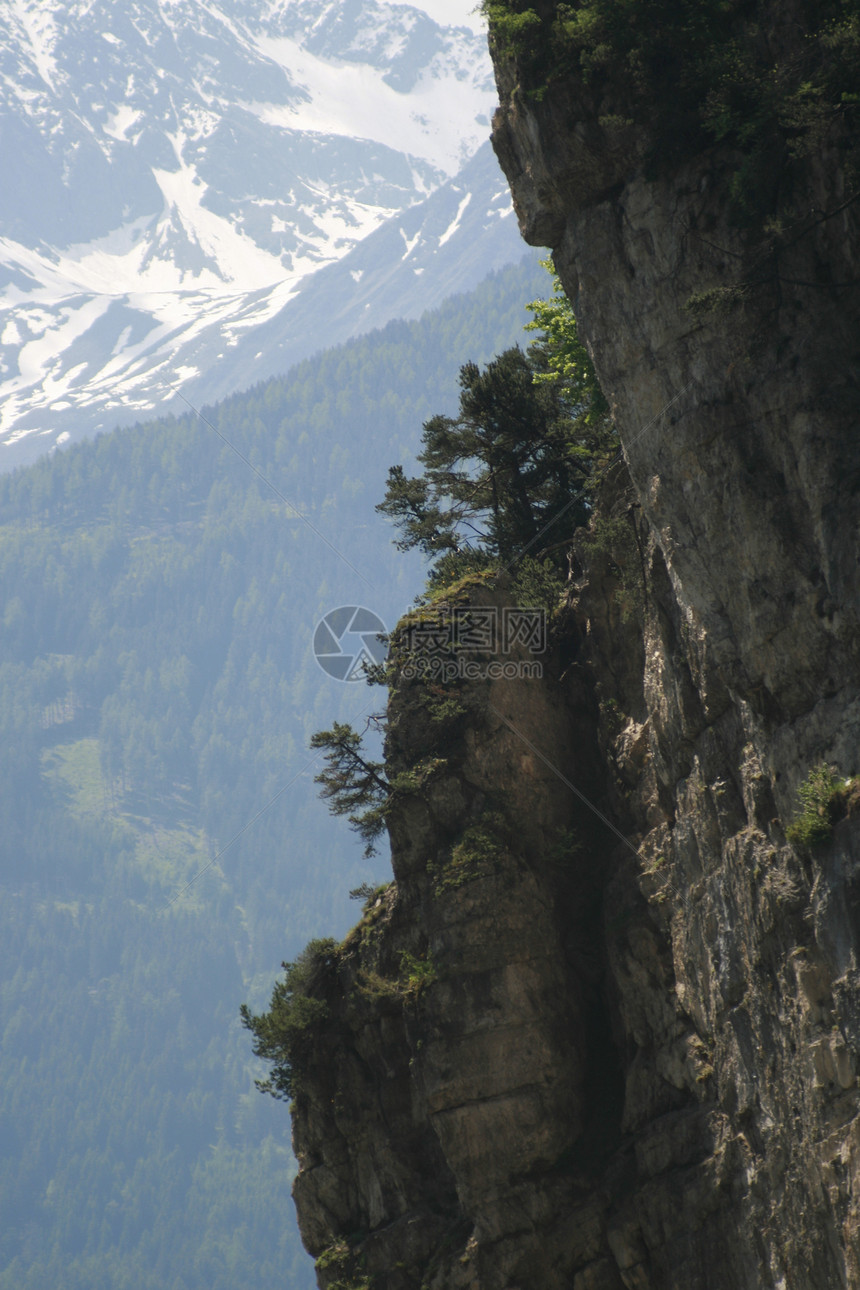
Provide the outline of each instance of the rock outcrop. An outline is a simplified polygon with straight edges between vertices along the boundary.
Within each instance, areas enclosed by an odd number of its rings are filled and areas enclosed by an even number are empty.
[[[458,688],[451,708],[423,681],[397,678],[390,712],[389,765],[405,771],[429,755],[445,761],[391,818],[395,885],[374,898],[320,987],[329,1011],[295,1102],[296,1206],[323,1286],[492,1290],[817,1290],[860,1286],[860,824],[845,790],[831,835],[814,847],[786,840],[801,784],[823,763],[847,779],[860,770],[860,241],[836,134],[825,135],[794,179],[801,226],[752,277],[750,239],[727,217],[726,189],[737,159],[716,147],[651,173],[643,130],[606,125],[573,80],[558,79],[540,96],[524,93],[517,56],[500,53],[494,139],[527,240],[549,245],[612,406],[625,454],[604,481],[600,526],[577,539],[576,576],[541,679],[502,679]],[[731,311],[690,311],[688,302],[723,292]],[[473,591],[478,605],[506,592]]]
[[[526,674],[444,686],[398,672],[390,705],[386,763],[392,778],[430,760],[433,769],[389,818],[396,883],[370,897],[363,918],[341,947],[319,992],[329,1010],[295,1094],[294,1138],[300,1169],[294,1192],[306,1243],[321,1262],[321,1284],[383,1284],[391,1289],[528,1283],[562,1288],[569,1246],[607,1248],[578,1157],[599,1156],[617,1133],[622,1078],[600,992],[599,876],[585,845],[595,829],[564,780],[568,774],[592,796],[597,790],[596,709],[585,679],[537,679],[524,651],[494,662]],[[504,584],[469,588],[469,604],[500,611],[508,604]],[[558,675],[560,659],[545,660]],[[595,1104],[613,1112],[595,1117]]]

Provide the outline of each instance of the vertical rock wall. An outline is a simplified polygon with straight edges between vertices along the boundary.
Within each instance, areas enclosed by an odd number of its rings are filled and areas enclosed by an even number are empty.
[[[394,1290],[517,1284],[564,1288],[573,1248],[588,1262],[610,1255],[583,1161],[605,1154],[604,1142],[616,1138],[621,1092],[620,1071],[600,998],[599,860],[592,850],[594,829],[556,768],[559,764],[595,793],[597,760],[593,698],[581,679],[558,683],[559,658],[551,657],[544,679],[501,679],[447,687],[457,710],[435,717],[440,685],[399,675],[390,704],[386,762],[392,777],[432,758],[434,771],[399,803],[390,823],[395,884],[369,901],[363,919],[341,948],[333,974],[318,989],[330,1009],[295,1097],[294,1138],[300,1169],[294,1192],[304,1237],[318,1264],[323,1286],[383,1285]],[[470,603],[500,609],[508,603],[503,585],[469,590]],[[595,1120],[595,1099],[611,1113]]]
[[[543,680],[492,683],[458,691],[459,716],[433,719],[433,688],[400,678],[390,707],[389,768],[406,771],[431,754],[445,762],[396,811],[391,828],[396,885],[373,901],[318,989],[328,1006],[294,1110],[299,1219],[323,1286],[404,1290],[821,1290],[860,1286],[860,824],[849,801],[828,842],[811,849],[787,844],[799,784],[823,761],[850,777],[860,771],[860,550],[860,367],[858,205],[849,203],[836,142],[825,138],[803,173],[804,231],[728,312],[691,312],[690,298],[740,281],[749,266],[749,243],[727,217],[726,189],[736,159],[715,149],[649,178],[636,130],[610,133],[563,79],[541,96],[524,95],[516,58],[497,56],[501,108],[493,137],[528,241],[550,246],[616,416],[626,459],[608,474],[599,509],[615,526],[577,539],[576,577]]]
[[[626,861],[613,880],[608,904],[623,907],[638,884],[647,902],[626,931],[609,938],[612,980],[629,1061],[624,1126],[636,1139],[637,1185],[611,1219],[611,1242],[625,1286],[803,1287],[860,1285],[857,1227],[857,1057],[858,823],[845,818],[827,846],[798,852],[785,844],[798,788],[815,765],[827,761],[848,777],[860,769],[859,659],[860,367],[858,204],[850,200],[836,127],[795,177],[796,234],[767,256],[729,219],[729,186],[738,158],[713,147],[676,167],[643,167],[645,127],[628,131],[623,148],[571,81],[558,83],[541,99],[521,92],[516,59],[500,55],[495,143],[528,241],[549,242],[620,428],[647,566],[641,683],[612,694],[622,637],[601,624],[601,600],[585,578],[579,604],[590,629],[592,674],[629,718],[604,747],[623,766],[632,733],[646,730],[649,766],[625,803],[647,872]],[[717,289],[730,308],[696,312],[690,301]]]

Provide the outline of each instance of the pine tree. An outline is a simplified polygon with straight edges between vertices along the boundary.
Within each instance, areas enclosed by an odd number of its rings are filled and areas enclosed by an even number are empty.
[[[365,855],[369,856],[375,853],[375,842],[384,830],[386,814],[390,799],[390,786],[385,775],[383,763],[370,760],[364,754],[361,735],[348,724],[335,722],[330,730],[316,732],[311,738],[311,748],[326,748],[326,768],[314,780],[322,786],[320,794],[334,815],[347,815],[350,823],[365,843]]]
[[[385,499],[377,509],[394,521],[401,534],[396,544],[403,550],[417,547],[437,560],[437,569],[497,562],[508,563],[526,551],[536,554],[556,543],[590,515],[589,483],[598,464],[609,458],[616,445],[607,406],[586,350],[579,341],[572,311],[556,277],[553,298],[529,305],[536,319],[527,326],[543,333],[525,354],[518,346],[503,352],[482,371],[472,362],[461,367],[459,417],[434,416],[423,427],[422,475],[408,478],[401,466],[390,468]]]

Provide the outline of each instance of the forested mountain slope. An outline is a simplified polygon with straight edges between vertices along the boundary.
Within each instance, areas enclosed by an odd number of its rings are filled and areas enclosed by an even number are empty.
[[[0,814],[0,1144],[1,1290],[233,1290],[307,1286],[311,1274],[292,1222],[285,1221],[290,1165],[287,1125],[256,1094],[237,1011],[243,999],[262,999],[278,961],[311,936],[345,929],[350,887],[385,874],[384,856],[372,867],[329,821],[313,786],[309,734],[335,711],[357,719],[373,697],[364,685],[339,685],[317,667],[310,650],[315,624],[332,607],[362,602],[390,623],[411,597],[414,578],[393,554],[388,526],[374,514],[388,464],[410,458],[426,416],[456,404],[457,372],[465,352],[482,361],[521,335],[524,302],[545,291],[545,276],[531,257],[417,322],[392,324],[211,409],[97,438],[0,480]]]

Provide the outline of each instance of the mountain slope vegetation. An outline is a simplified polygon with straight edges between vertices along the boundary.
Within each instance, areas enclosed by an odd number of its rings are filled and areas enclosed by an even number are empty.
[[[316,666],[311,648],[315,625],[332,607],[364,603],[389,624],[408,604],[415,568],[392,550],[390,527],[374,513],[389,462],[412,460],[423,421],[445,401],[456,407],[456,374],[465,353],[481,363],[522,334],[525,301],[545,290],[545,277],[530,258],[417,322],[395,323],[215,407],[100,437],[0,480],[0,812],[0,1036],[0,1290],[201,1290],[308,1286],[312,1275],[294,1227],[284,1221],[292,1166],[284,1117],[258,1097],[237,1009],[244,998],[258,1005],[271,986],[273,966],[313,935],[346,930],[349,888],[387,876],[384,856],[370,866],[316,801],[310,734],[333,714],[361,724],[371,696],[363,685],[339,685]]]

